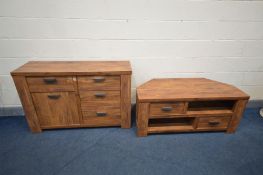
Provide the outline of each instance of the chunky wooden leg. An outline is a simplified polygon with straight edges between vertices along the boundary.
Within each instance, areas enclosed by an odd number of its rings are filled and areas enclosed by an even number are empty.
[[[131,75],[121,75],[121,128],[130,128],[131,126]]]
[[[42,131],[40,127],[36,112],[34,107],[30,93],[28,89],[27,84],[25,77],[21,76],[13,76],[13,79],[15,83],[16,87],[17,90],[23,107],[27,121],[28,124],[32,132],[40,132]]]
[[[141,103],[137,102],[137,107],[136,105],[137,109],[136,109],[137,114],[136,118],[137,122],[137,136],[141,137],[146,136],[147,136],[148,122],[149,107],[149,103]]]
[[[248,101],[249,100],[240,100],[236,102],[234,109],[234,113],[230,122],[229,126],[227,130],[227,133],[234,133],[236,130],[238,126],[243,115],[243,113],[245,109],[246,105]]]

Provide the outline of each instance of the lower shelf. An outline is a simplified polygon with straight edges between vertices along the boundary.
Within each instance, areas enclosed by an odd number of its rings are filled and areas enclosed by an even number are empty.
[[[186,118],[163,118],[153,119],[149,119],[148,126],[148,132],[151,133],[155,133],[170,132],[174,132],[193,131],[194,129],[194,124],[195,118],[192,118],[188,117]]]
[[[150,133],[156,133],[175,132],[189,132],[210,131],[222,131],[227,130],[228,124],[230,120],[230,117],[226,116],[221,116],[217,117],[192,117],[172,118],[167,118],[149,119],[148,124],[147,132]]]
[[[148,127],[147,133],[151,134],[152,133],[165,133],[186,132],[213,132],[220,131],[224,131],[228,130],[225,128],[221,128],[207,129],[195,129],[192,127],[188,127],[182,126],[184,127],[178,126],[170,126],[166,127],[168,126],[163,127],[165,126],[161,126],[159,127]]]
[[[194,131],[194,128],[191,126],[158,126],[156,127],[148,127],[148,133],[157,133],[172,132],[190,132]]]

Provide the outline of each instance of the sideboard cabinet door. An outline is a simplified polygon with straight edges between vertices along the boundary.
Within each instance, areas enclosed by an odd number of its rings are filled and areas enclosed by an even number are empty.
[[[33,101],[38,117],[40,125],[43,128],[68,127],[76,125],[80,125],[80,119],[78,111],[76,95],[75,92],[52,92],[50,93],[32,93]]]

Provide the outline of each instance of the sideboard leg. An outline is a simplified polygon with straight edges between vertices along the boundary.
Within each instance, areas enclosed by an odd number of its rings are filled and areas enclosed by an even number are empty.
[[[147,136],[148,123],[149,107],[149,103],[138,103],[137,101],[137,106],[136,111],[137,109],[136,113],[137,112],[136,118],[137,126],[137,136],[142,137]]]
[[[243,115],[243,113],[245,109],[246,105],[248,101],[249,100],[241,100],[237,101],[234,108],[234,112],[228,128],[227,131],[227,133],[234,133],[236,130],[240,122]]]
[[[40,127],[36,112],[34,107],[30,93],[27,85],[26,78],[23,76],[13,76],[13,79],[15,83],[16,88],[20,98],[24,111],[27,122],[30,128],[33,133],[37,133],[42,131]]]
[[[131,75],[121,75],[121,128],[131,128]]]

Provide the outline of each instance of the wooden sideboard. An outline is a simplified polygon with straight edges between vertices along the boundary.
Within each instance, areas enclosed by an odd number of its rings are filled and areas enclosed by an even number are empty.
[[[137,88],[137,102],[136,106],[137,112],[137,136],[146,136],[151,133],[178,132],[188,132],[211,131],[225,131],[228,133],[233,133],[236,129],[240,121],[247,102],[249,98],[249,96],[234,86],[219,82],[203,78],[174,78],[169,79],[153,79]]]
[[[28,124],[32,132],[40,132],[44,129],[62,128],[85,127],[120,126],[123,128],[131,128],[131,67],[129,61],[31,61],[11,72],[17,90],[23,107]]]

